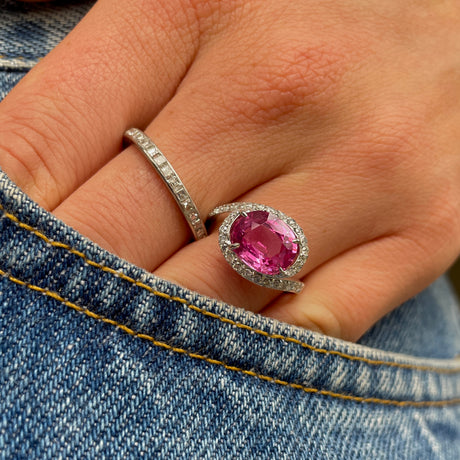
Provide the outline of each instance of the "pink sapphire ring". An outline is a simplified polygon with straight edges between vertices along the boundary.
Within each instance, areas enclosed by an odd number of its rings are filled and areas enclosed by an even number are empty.
[[[258,285],[288,292],[299,293],[303,288],[304,284],[298,280],[287,279],[299,272],[305,263],[309,252],[307,240],[301,227],[291,218],[279,211],[268,206],[251,203],[241,203],[237,202],[216,207],[208,217],[212,217],[222,213],[230,213],[225,219],[219,229],[219,244],[224,257],[234,270],[238,272],[241,276]]]

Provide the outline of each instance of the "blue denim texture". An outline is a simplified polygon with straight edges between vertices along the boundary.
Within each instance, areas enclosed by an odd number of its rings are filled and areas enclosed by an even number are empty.
[[[4,174],[0,172],[0,458],[71,458],[316,459],[459,459],[460,455],[460,307],[444,277],[380,321],[356,344],[330,338],[256,315],[205,297],[165,281],[101,249],[33,203]],[[35,62],[57,44],[88,9],[91,2],[30,5],[0,0],[0,90],[2,97]]]

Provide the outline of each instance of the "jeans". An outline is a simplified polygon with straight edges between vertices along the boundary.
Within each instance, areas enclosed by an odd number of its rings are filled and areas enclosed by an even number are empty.
[[[163,280],[107,252],[37,206],[0,171],[0,458],[73,458],[314,459],[460,459],[460,307],[444,277],[379,321],[356,345],[272,320],[200,295]],[[36,5],[0,0],[0,92],[2,96],[44,55],[60,41],[92,4],[86,1]]]

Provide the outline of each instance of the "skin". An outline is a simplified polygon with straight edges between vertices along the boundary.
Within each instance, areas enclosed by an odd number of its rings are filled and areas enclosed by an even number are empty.
[[[75,30],[23,79],[0,105],[0,164],[10,177],[39,204],[103,247],[157,275],[201,293],[297,325],[349,340],[356,340],[381,317],[424,288],[450,266],[460,253],[460,7],[459,1],[360,2],[269,0],[100,0]],[[301,225],[309,239],[310,257],[298,277],[306,283],[300,295],[286,294],[252,285],[230,269],[219,250],[216,225],[208,238],[189,244],[191,234],[176,204],[157,174],[136,147],[122,145],[122,132],[133,126],[144,129],[163,151],[180,176],[204,217],[218,204],[237,201],[262,203],[284,211]]]

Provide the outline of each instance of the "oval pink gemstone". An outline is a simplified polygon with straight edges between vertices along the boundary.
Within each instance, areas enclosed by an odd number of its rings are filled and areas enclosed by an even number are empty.
[[[254,211],[247,212],[247,216],[241,216],[236,219],[232,225],[230,231],[230,239],[231,243],[238,243],[240,246],[234,250],[235,254],[247,265],[251,268],[261,273],[269,275],[276,275],[280,273],[280,268],[285,270],[291,266],[296,260],[299,250],[298,244],[294,243],[296,236],[290,226],[268,211]]]

